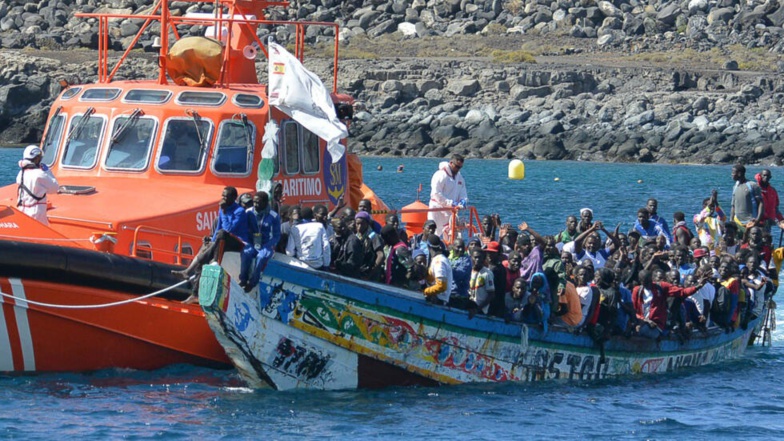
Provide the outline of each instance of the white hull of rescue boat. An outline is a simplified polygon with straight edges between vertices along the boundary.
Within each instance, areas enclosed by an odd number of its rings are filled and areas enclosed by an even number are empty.
[[[683,368],[709,365],[742,356],[755,323],[750,323],[747,330],[737,330],[728,334],[716,329],[705,335],[698,333],[683,343],[667,338],[660,342],[639,338],[614,338],[605,344],[605,360],[590,338],[552,327],[546,335],[540,329],[481,316],[469,319],[465,311],[431,305],[423,301],[419,294],[312,270],[283,256],[277,256],[267,267],[259,289],[246,294],[219,265],[205,267],[200,288],[200,300],[211,327],[248,384],[254,387],[268,385],[280,390],[296,388],[338,389],[416,384],[453,384],[473,382],[534,381],[558,379],[597,380],[612,376],[672,372]]]

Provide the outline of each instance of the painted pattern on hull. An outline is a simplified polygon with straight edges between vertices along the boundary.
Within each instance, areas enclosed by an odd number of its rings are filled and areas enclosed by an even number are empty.
[[[319,354],[324,348],[339,349],[385,362],[426,378],[447,384],[470,382],[533,381],[560,379],[596,380],[611,376],[644,373],[670,372],[684,367],[711,364],[742,355],[751,327],[745,332],[739,331],[730,336],[719,335],[705,339],[703,348],[674,348],[665,353],[652,351],[608,351],[604,360],[586,339],[569,333],[550,330],[549,336],[558,336],[562,342],[557,344],[542,338],[539,331],[517,325],[520,334],[483,332],[481,324],[493,319],[475,317],[473,328],[455,326],[446,319],[434,320],[409,312],[422,303],[419,299],[401,300],[412,304],[407,312],[380,305],[375,291],[362,292],[370,302],[361,302],[345,294],[347,289],[362,290],[361,282],[353,281],[349,288],[340,281],[324,280],[321,284],[324,290],[307,288],[273,277],[274,269],[262,278],[258,296],[245,294],[241,289],[231,289],[226,315],[231,317],[233,308],[261,311],[253,322],[262,330],[257,333],[265,338],[254,342],[250,334],[245,336],[250,350],[244,355],[261,360],[268,370],[280,354],[281,343],[289,358],[295,352],[285,340],[291,336],[300,341],[307,335],[307,350],[297,357],[298,362],[306,359],[305,353]],[[323,356],[314,355],[307,364],[354,381],[355,370],[348,374],[326,368],[328,361],[321,363]],[[273,381],[275,387],[282,389],[293,387],[313,387],[322,388],[322,384],[305,381],[278,384]],[[265,343],[271,338],[266,329],[275,328],[277,347]],[[334,388],[342,381],[335,381],[324,388]],[[217,295],[219,303],[228,292]],[[210,306],[203,304],[210,318]]]

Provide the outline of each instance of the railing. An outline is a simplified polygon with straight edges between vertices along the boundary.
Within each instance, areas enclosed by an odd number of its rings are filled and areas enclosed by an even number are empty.
[[[76,13],[76,17],[97,19],[99,24],[98,71],[98,83],[110,83],[119,69],[145,31],[153,21],[161,22],[161,46],[159,54],[159,84],[167,84],[166,75],[166,68],[169,45],[169,30],[173,33],[176,39],[180,38],[176,25],[185,23],[192,24],[207,24],[214,25],[220,37],[226,25],[227,41],[231,41],[234,24],[258,25],[286,25],[295,27],[295,56],[302,62],[304,58],[305,26],[334,27],[333,83],[333,93],[337,92],[338,57],[339,45],[339,27],[337,23],[320,22],[267,20],[263,19],[248,19],[247,16],[263,16],[263,9],[270,6],[288,6],[288,2],[254,1],[231,1],[185,0],[194,3],[219,3],[220,14],[213,18],[183,16],[179,17],[170,15],[167,1],[158,0],[149,11],[160,10],[160,14],[148,14],[144,15],[120,14]],[[134,38],[112,69],[109,72],[108,52],[109,46],[109,22],[113,19],[145,20]],[[223,65],[218,83],[225,87],[230,85],[228,73],[231,68],[229,62],[231,50],[242,51],[243,48],[230,48],[224,52]],[[264,44],[260,41],[254,29],[249,34],[264,54],[268,56]],[[227,17],[222,14],[222,7],[228,8]]]
[[[154,259],[154,256],[162,254],[166,256],[174,256],[174,264],[183,264],[183,256],[188,256],[185,260],[192,258],[194,254],[183,254],[183,238],[189,238],[194,239],[194,244],[190,247],[201,243],[201,237],[199,236],[172,231],[150,226],[140,225],[134,228],[133,239],[131,245],[131,257],[149,258],[144,256],[139,256],[139,251],[148,252],[153,253],[151,260],[162,261],[159,259]],[[150,244],[150,248],[139,246],[144,234],[147,234],[159,237],[168,237],[176,240],[176,251],[163,248],[158,248],[151,246],[157,241],[149,240],[146,241]],[[133,227],[122,227],[127,230]]]
[[[418,213],[441,212],[448,212],[452,214],[448,225],[444,228],[443,239],[446,245],[450,245],[455,238],[459,237],[465,232],[469,238],[481,232],[481,221],[475,206],[468,206],[464,210],[456,207],[438,208],[421,208],[393,210],[373,210],[371,214],[401,214]],[[467,222],[460,219],[460,211],[467,211],[468,215]]]

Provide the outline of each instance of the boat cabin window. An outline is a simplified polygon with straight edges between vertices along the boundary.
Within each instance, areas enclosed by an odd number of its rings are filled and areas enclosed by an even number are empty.
[[[248,94],[236,94],[232,100],[235,105],[239,107],[248,108],[263,108],[264,102],[262,98],[256,95]]]
[[[209,120],[201,119],[197,120],[191,119],[177,119],[167,121],[163,142],[163,146],[160,152],[157,164],[157,168],[162,171],[195,172],[202,170],[205,160],[206,154],[211,146],[212,126]]]
[[[294,121],[287,121],[283,123],[283,131],[285,155],[285,168],[286,174],[292,175],[301,172],[304,174],[314,174],[320,171],[319,150],[319,138],[314,134]]]
[[[291,175],[299,173],[299,157],[298,136],[299,138],[298,124],[293,122],[285,122],[283,128],[285,155],[285,173]]]
[[[111,101],[117,98],[121,94],[121,89],[117,88],[95,88],[93,89],[88,89],[81,95],[80,101]]]
[[[104,129],[105,117],[87,114],[79,114],[72,118],[67,137],[64,146],[64,150],[61,161],[61,165],[78,168],[92,168],[95,164],[98,150]]]
[[[135,89],[127,92],[123,99],[124,102],[129,103],[161,104],[167,102],[170,98],[172,94],[170,91],[164,90],[143,90]]]
[[[319,138],[314,134],[303,127],[301,127],[302,140],[301,143],[302,171],[306,174],[314,174],[320,171],[319,150]]]
[[[79,92],[83,89],[80,87],[73,87],[66,89],[62,94],[60,99],[63,100],[69,100],[79,94]]]
[[[55,162],[57,154],[61,141],[63,132],[65,125],[66,115],[60,114],[50,120],[43,145],[43,154],[42,162],[50,166]]]
[[[135,170],[144,170],[147,166],[152,144],[155,137],[156,121],[151,118],[142,118],[130,116],[122,116],[115,119],[109,141],[109,151],[105,161],[105,168],[110,169]]]
[[[212,167],[215,174],[236,174],[247,175],[251,167],[256,134],[254,126],[249,122],[245,124],[240,120],[228,120],[222,122],[218,134],[218,143]]]
[[[226,99],[226,95],[222,93],[218,92],[185,91],[179,94],[176,100],[177,104],[186,105],[217,106],[218,106],[224,103]]]

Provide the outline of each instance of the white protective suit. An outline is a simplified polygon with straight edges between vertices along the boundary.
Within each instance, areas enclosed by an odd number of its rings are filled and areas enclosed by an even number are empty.
[[[431,179],[431,197],[429,203],[429,208],[450,208],[458,204],[462,200],[468,201],[465,181],[459,170],[454,177],[447,161],[439,163],[439,170],[434,173]],[[435,221],[436,225],[436,234],[441,235],[445,226],[448,225],[451,215],[447,210],[442,212],[428,212],[428,219]]]
[[[22,176],[24,176],[24,185],[36,196],[41,200],[37,200],[20,186],[18,192],[20,204],[18,207],[21,211],[45,225],[49,226],[47,215],[47,195],[57,193],[59,186],[58,182],[50,170],[45,171],[38,167],[32,168],[33,163],[28,160],[21,160],[18,165],[23,169],[18,173],[16,181],[18,185],[22,183]]]

